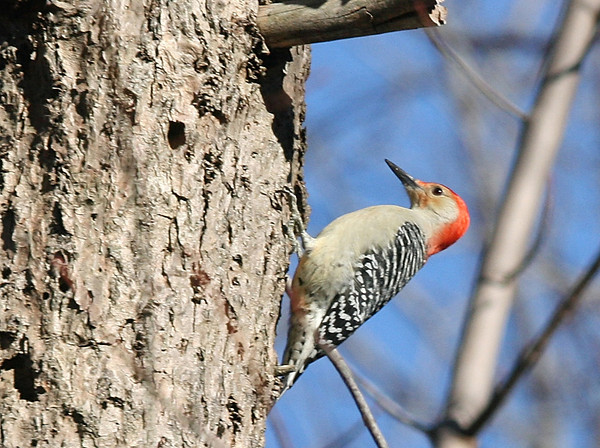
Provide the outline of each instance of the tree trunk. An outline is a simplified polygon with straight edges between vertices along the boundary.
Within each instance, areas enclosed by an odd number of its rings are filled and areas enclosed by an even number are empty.
[[[1,190],[0,377],[0,445],[4,447],[31,446],[103,447],[262,446],[266,415],[273,400],[275,355],[273,344],[291,246],[284,234],[288,199],[279,191],[287,186],[304,195],[300,169],[305,145],[302,128],[304,87],[309,61],[308,49],[301,47],[267,56],[254,24],[258,3],[249,1],[211,2],[150,0],[142,1],[13,1],[0,14],[0,186]]]

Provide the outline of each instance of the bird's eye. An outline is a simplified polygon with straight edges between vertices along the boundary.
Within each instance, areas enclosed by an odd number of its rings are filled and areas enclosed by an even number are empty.
[[[441,187],[437,186],[435,187],[433,187],[432,192],[433,195],[436,196],[441,196],[443,193],[443,191]]]

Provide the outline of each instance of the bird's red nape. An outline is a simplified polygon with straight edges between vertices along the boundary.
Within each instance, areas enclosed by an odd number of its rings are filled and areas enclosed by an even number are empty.
[[[428,257],[445,249],[453,244],[464,235],[468,228],[470,223],[470,217],[467,206],[463,199],[451,190],[449,189],[452,194],[456,202],[458,209],[458,216],[454,221],[446,225],[430,239],[428,250]]]

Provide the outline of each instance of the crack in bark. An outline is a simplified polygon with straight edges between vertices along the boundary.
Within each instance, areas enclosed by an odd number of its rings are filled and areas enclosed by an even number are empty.
[[[16,252],[17,248],[13,237],[16,225],[16,215],[15,211],[12,207],[10,201],[5,211],[2,215],[2,231],[0,235],[3,242],[3,247],[5,251],[10,252]]]

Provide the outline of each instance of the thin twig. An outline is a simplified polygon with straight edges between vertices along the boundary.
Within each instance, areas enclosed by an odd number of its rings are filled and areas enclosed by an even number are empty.
[[[337,448],[349,446],[354,441],[363,433],[365,429],[365,425],[362,419],[357,419],[352,425],[351,427],[346,430],[337,437],[322,447],[323,448]],[[373,415],[377,417],[379,410],[379,414],[383,413],[381,409],[378,408],[373,410]]]
[[[319,346],[327,355],[348,388],[361,414],[364,423],[371,434],[378,448],[390,448],[377,424],[369,407],[366,401],[354,379],[351,371],[347,364],[337,350],[325,344],[319,344]]]
[[[522,349],[508,376],[496,386],[489,402],[477,418],[466,430],[466,434],[475,435],[486,424],[499,408],[518,382],[537,362],[557,328],[574,309],[579,303],[585,290],[600,268],[600,251],[598,251],[595,260],[574,286],[571,291],[558,305],[546,326],[539,335]]]
[[[417,420],[398,403],[390,398],[373,383],[365,377],[361,375],[355,374],[357,383],[369,394],[384,411],[397,420],[402,423],[418,430],[429,436],[431,435],[431,428],[429,425],[422,423]]]
[[[523,121],[528,121],[529,115],[497,91],[480,76],[476,71],[472,69],[466,61],[440,37],[438,30],[434,29],[425,29],[426,34],[432,43],[441,54],[448,60],[455,64],[463,73],[472,84],[487,98],[494,104],[501,109],[518,118]]]

